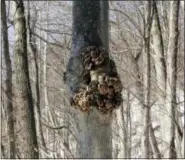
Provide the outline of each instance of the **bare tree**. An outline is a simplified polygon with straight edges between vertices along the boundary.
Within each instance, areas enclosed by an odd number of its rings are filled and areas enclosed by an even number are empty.
[[[19,124],[21,128],[20,131],[18,135],[18,141],[20,153],[20,157],[23,158],[38,158],[38,151],[37,140],[35,124],[34,113],[34,108],[33,104],[31,88],[30,83],[28,66],[27,47],[27,41],[26,22],[24,14],[24,8],[22,0],[14,2],[16,10],[14,17],[15,40],[14,49],[15,59],[15,63],[16,85],[16,97],[15,101],[16,108],[18,113],[16,117]]]
[[[47,83],[47,56],[48,48],[48,44],[49,43],[45,42],[44,47],[43,62],[43,82],[44,88],[43,86],[44,94],[44,104],[47,111],[49,106],[48,98]],[[48,18],[49,12],[48,14],[49,10],[49,2],[48,0],[47,4],[46,8],[47,7],[46,15],[47,13],[46,18],[47,16],[46,21],[46,29],[48,29]],[[45,35],[45,39],[48,40],[48,34],[46,31]]]
[[[164,52],[163,41],[161,28],[159,19],[158,12],[155,0],[153,3],[154,13],[153,21],[152,26],[152,33],[153,47],[155,54],[153,54],[153,56],[155,64],[156,76],[156,80],[158,85],[158,89],[160,94],[158,94],[159,100],[161,104],[161,106],[163,106],[165,102],[166,88],[166,65],[165,61]]]
[[[166,64],[165,60],[164,51],[163,41],[161,28],[159,18],[157,6],[155,1],[153,1],[153,8],[154,12],[152,24],[152,34],[153,46],[154,54],[152,55],[154,59],[154,63],[156,72],[157,92],[158,97],[159,101],[159,110],[163,110],[162,109],[165,104],[166,92]],[[153,141],[153,149],[157,158],[160,158],[160,152],[157,146],[158,146],[157,142],[155,141]],[[163,121],[163,115],[164,117],[163,113],[160,118],[161,120],[161,131],[165,128]],[[153,129],[151,127],[151,133],[154,135],[152,136],[156,136],[152,133]],[[154,140],[156,139],[151,138]]]
[[[143,140],[144,150],[143,157],[148,158],[150,158],[150,146],[149,135],[151,122],[150,107],[151,107],[150,100],[151,81],[151,66],[150,49],[150,34],[152,18],[152,5],[151,1],[147,1],[149,2],[146,2],[146,12],[145,25],[146,25],[144,29],[144,53],[143,58],[144,56],[144,135]]]
[[[166,135],[164,132],[165,136],[165,140],[168,144],[167,149],[165,154],[165,158],[177,158],[176,152],[175,139],[176,119],[176,118],[175,114],[177,105],[176,102],[176,92],[177,72],[177,60],[178,36],[178,32],[179,6],[180,1],[172,1],[171,4],[170,16],[169,27],[169,39],[168,48],[167,67],[167,94],[165,110],[167,114],[164,119],[166,123],[165,129]]]
[[[9,48],[8,36],[8,32],[6,10],[5,0],[2,0],[1,7],[2,12],[1,16],[2,30],[3,41],[2,39],[3,47],[3,52],[5,60],[6,70],[6,83],[5,81],[6,89],[6,104],[7,122],[7,128],[9,145],[8,146],[8,157],[11,158],[15,158],[15,139],[14,126],[14,122],[12,96],[12,65],[10,57]]]
[[[120,100],[121,100],[120,93],[115,101],[117,103],[113,105],[112,101],[104,99],[105,97],[106,91],[100,88],[104,86],[106,90],[106,86],[104,83],[104,78],[107,77],[108,82],[109,76],[114,76],[118,81],[118,85],[120,85],[115,65],[113,61],[109,59],[107,50],[109,49],[107,48],[105,50],[102,48],[108,46],[107,39],[105,43],[103,36],[106,36],[108,29],[101,29],[103,23],[104,22],[100,23],[100,11],[101,7],[100,5],[100,1],[74,1],[73,8],[73,34],[72,55],[68,63],[67,70],[64,78],[69,86],[73,96],[72,103],[82,111],[78,113],[78,127],[80,132],[78,136],[79,140],[81,154],[80,155],[81,158],[111,158],[112,156],[111,122],[112,118],[112,109],[121,103]],[[103,18],[105,24],[107,24],[108,16],[108,12],[106,11],[108,8],[108,4],[106,4],[103,11],[105,18]],[[123,87],[119,86],[119,94],[122,88]],[[110,97],[114,95],[110,95],[111,90],[109,93]],[[92,58],[96,58],[96,60]],[[104,3],[108,2],[101,2]]]
[[[32,54],[34,61],[35,79],[35,113],[36,129],[38,137],[38,143],[39,141],[41,145],[44,150],[46,151],[46,146],[43,134],[41,120],[40,102],[40,88],[39,77],[40,79],[39,70],[39,65],[38,61],[39,59],[38,50],[36,44],[36,37],[32,35],[35,30],[35,25],[37,21],[37,12],[35,7],[34,11],[35,15],[33,18],[33,20],[31,24],[30,9],[30,3],[28,0],[28,12],[27,19],[28,37],[28,42],[31,55]]]
[[[153,157],[156,158],[161,159],[161,153],[159,149],[157,141],[154,130],[152,123],[151,121],[150,128],[150,137],[151,145],[153,153]]]

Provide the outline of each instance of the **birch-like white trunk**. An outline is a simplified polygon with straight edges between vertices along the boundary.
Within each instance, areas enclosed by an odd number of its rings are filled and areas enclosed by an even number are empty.
[[[156,74],[156,78],[158,90],[158,93],[160,101],[162,104],[163,106],[164,104],[166,84],[166,67],[165,62],[164,51],[162,35],[160,24],[159,20],[157,7],[155,2],[153,3],[154,13],[152,27],[152,32],[153,44],[153,48],[155,53],[153,55],[154,60],[155,64]]]
[[[164,54],[164,50],[162,34],[161,29],[159,18],[158,11],[157,7],[156,2],[153,2],[154,16],[153,15],[152,31],[153,45],[154,53],[153,55],[156,72],[156,76],[157,92],[156,94],[158,95],[158,104],[159,108],[158,109],[161,114],[160,113],[161,131],[161,136],[162,136],[164,131],[165,125],[163,122],[164,112],[163,107],[164,109],[166,94],[166,64]],[[159,153],[154,155],[157,156],[158,159],[160,155]],[[158,151],[158,149],[154,147],[155,150]],[[152,132],[152,127],[151,130]],[[156,142],[155,144],[157,145]]]
[[[41,118],[40,103],[40,94],[39,77],[40,79],[39,70],[39,65],[38,60],[39,62],[39,57],[38,50],[36,44],[36,37],[34,37],[33,32],[35,32],[35,23],[37,22],[37,18],[36,9],[35,12],[34,19],[31,23],[30,10],[30,4],[28,0],[28,12],[27,19],[28,39],[29,46],[30,52],[32,55],[34,60],[33,64],[34,63],[35,78],[35,86],[34,84],[35,90],[35,105],[34,103],[35,111],[36,129],[38,138],[38,142],[40,142],[41,147],[45,152],[46,150],[46,146],[43,134],[41,122]],[[31,24],[32,22],[32,26]]]
[[[44,101],[45,109],[48,110],[49,104],[48,100],[47,85],[47,52],[48,44],[49,43],[45,42],[44,46],[43,61],[43,80],[44,96]],[[48,11],[49,5],[49,1],[47,1],[47,5],[46,16],[47,16],[46,21],[46,29],[47,31],[48,29],[48,13],[49,15]],[[45,39],[47,42],[48,38],[48,34],[46,30],[45,36]]]
[[[167,91],[166,104],[164,107],[165,111],[165,115],[163,119],[164,129],[163,136],[166,143],[167,144],[165,150],[164,157],[167,158],[177,158],[175,142],[175,137],[176,119],[175,114],[177,105],[176,104],[176,91],[177,71],[177,58],[178,38],[178,23],[179,1],[172,1],[171,4],[170,12],[169,29],[169,41],[168,46],[167,65],[167,82],[166,87],[167,85]]]

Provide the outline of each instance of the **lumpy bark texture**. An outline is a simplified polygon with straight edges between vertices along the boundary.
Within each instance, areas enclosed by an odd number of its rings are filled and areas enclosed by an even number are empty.
[[[65,81],[73,95],[80,89],[88,86],[92,80],[97,81],[100,79],[96,78],[105,72],[107,73],[113,70],[109,67],[115,62],[109,60],[108,51],[103,56],[107,57],[105,62],[95,68],[88,64],[92,62],[91,59],[93,56],[90,56],[90,52],[83,54],[83,49],[86,49],[91,46],[95,46],[96,49],[100,47],[104,47],[108,50],[108,40],[105,40],[108,34],[108,29],[103,29],[108,22],[100,22],[108,19],[108,12],[101,12],[105,9],[109,9],[103,5],[109,6],[107,1],[101,2],[100,1],[84,0],[73,1],[73,30],[72,49],[72,53],[68,63],[66,72],[64,78]],[[79,133],[77,136],[79,141],[78,148],[79,158],[112,158],[112,136],[111,125],[112,115],[111,113],[105,114],[101,114],[94,105],[89,106],[93,109],[89,112],[83,112],[77,108],[76,113],[76,123]],[[102,57],[98,59],[95,55],[97,61],[92,60],[96,63],[96,62],[101,63]],[[100,18],[102,13],[106,13],[104,19]],[[81,101],[77,101],[81,105]]]
[[[82,48],[92,45],[95,46],[102,46],[102,43],[100,35],[101,34],[100,13],[100,2],[98,1],[93,1],[86,0],[88,1],[74,1],[73,4],[73,29],[72,50],[72,54],[67,65],[67,71],[66,69],[65,79],[66,83],[69,87],[70,91],[73,93],[80,87],[81,87],[89,80],[89,76],[87,73],[84,77],[84,71],[82,59],[80,55],[80,52]]]

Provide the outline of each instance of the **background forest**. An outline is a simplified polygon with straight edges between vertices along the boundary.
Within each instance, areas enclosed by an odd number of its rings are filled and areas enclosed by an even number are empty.
[[[86,136],[79,121],[80,115],[85,113],[79,113],[78,109],[72,107],[69,100],[70,94],[63,78],[64,73],[71,54],[73,32],[73,1],[22,1],[9,1],[1,0],[1,37],[1,158],[39,158],[86,158],[91,158],[92,154],[96,158],[184,158],[184,1],[154,1],[150,3],[147,1],[117,1],[101,2],[104,7],[109,11],[109,35],[108,37],[110,58],[114,60],[123,86],[122,94],[123,102],[121,106],[112,112],[111,127],[108,129],[111,134],[111,157],[98,156],[99,152],[90,154],[82,152],[89,152],[94,147],[98,150],[107,150],[97,146],[84,150],[81,142],[82,136]],[[102,145],[106,146],[107,140],[102,138],[104,142]],[[21,34],[24,39],[20,40]],[[35,122],[35,127],[31,123]],[[25,19],[21,20],[25,15]],[[27,70],[23,70],[28,66]]]

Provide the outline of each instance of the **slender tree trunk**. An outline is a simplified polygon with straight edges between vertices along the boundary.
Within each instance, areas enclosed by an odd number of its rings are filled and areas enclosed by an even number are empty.
[[[156,2],[154,0],[153,5],[154,13],[152,27],[152,31],[153,45],[154,53],[153,55],[156,72],[156,77],[157,87],[157,93],[159,100],[159,110],[161,113],[160,119],[161,121],[161,135],[163,135],[165,131],[164,129],[166,124],[164,123],[163,122],[164,114],[163,109],[165,104],[166,92],[166,64],[164,54],[164,49],[162,35],[160,23],[158,13]],[[156,139],[154,142],[154,138],[151,137],[153,144],[154,147],[153,148],[155,152],[155,156],[158,158],[160,158],[160,153],[158,147],[156,146],[157,144]],[[151,132],[153,131],[153,127],[151,125]],[[152,133],[150,134],[154,136],[154,133]]]
[[[166,91],[166,66],[165,62],[164,51],[162,35],[159,19],[158,14],[157,6],[155,1],[153,2],[154,14],[152,26],[152,33],[153,43],[153,47],[155,54],[153,55],[155,63],[156,74],[156,78],[159,91],[159,100],[161,104],[162,102],[161,106],[165,105],[164,104],[164,102]]]
[[[42,65],[43,69],[43,91],[44,95],[43,96],[44,100],[44,104],[45,114],[48,120],[49,121],[50,121],[49,110],[48,92],[47,87],[47,59],[48,43],[46,42],[44,44],[43,56],[42,57],[43,67]],[[47,1],[46,8],[46,30],[48,30],[48,17],[49,5],[49,1]],[[49,140],[49,131],[50,130],[46,129],[46,142],[50,141]],[[48,34],[46,31],[44,34],[46,40],[47,42],[48,40]],[[41,14],[40,16],[42,16]]]
[[[143,157],[146,158],[150,158],[150,150],[149,133],[151,120],[150,113],[150,96],[151,78],[151,68],[150,51],[150,34],[152,17],[151,14],[151,1],[147,1],[149,2],[146,2],[146,24],[144,32],[144,53],[144,129],[143,150]]]
[[[48,110],[49,106],[48,98],[47,87],[47,52],[48,44],[49,43],[45,42],[44,47],[43,62],[43,83],[44,89],[43,87],[44,91],[44,101],[45,109]],[[46,10],[47,14],[46,12],[47,16],[46,25],[46,30],[48,30],[48,14],[49,0],[47,3],[47,12]],[[48,34],[46,31],[45,35],[45,39],[48,40]]]
[[[152,149],[154,154],[154,158],[156,158],[161,159],[161,155],[160,150],[159,150],[157,141],[155,136],[154,131],[152,124],[151,122],[150,129],[150,137]]]
[[[127,91],[127,137],[125,135],[125,139],[126,138],[128,138],[127,143],[127,158],[131,158],[132,146],[132,126],[131,111],[130,96],[130,91]]]
[[[185,135],[185,130],[183,130],[183,134],[182,143],[181,144],[183,157],[185,157],[185,146],[184,148],[185,144],[185,137],[184,139]],[[185,78],[184,80],[184,102],[185,100]],[[183,13],[185,13],[185,6],[184,8],[185,4],[183,0]],[[184,56],[184,65],[185,63],[185,54]],[[185,21],[185,15],[184,17],[184,23]],[[184,71],[184,76],[185,74],[185,69]]]
[[[168,46],[167,69],[167,93],[165,110],[167,114],[167,116],[165,116],[163,120],[166,125],[165,128],[164,139],[168,144],[167,149],[165,154],[165,158],[177,158],[176,152],[175,141],[175,134],[176,120],[175,116],[176,108],[176,91],[177,71],[177,60],[178,36],[178,21],[179,13],[178,15],[179,9],[179,1],[172,1],[171,4],[170,18],[169,27],[169,41]]]
[[[164,39],[168,39],[169,37],[169,23],[168,14],[168,10],[166,6],[164,5],[168,3],[165,3],[165,1],[162,1],[160,2],[161,14],[162,18],[164,23],[164,25],[162,25],[163,30],[164,34],[163,32],[164,38]]]
[[[120,134],[120,135],[122,139],[122,151],[123,149],[122,154],[123,155],[119,158],[129,158],[128,155],[128,150],[129,146],[128,143],[129,145],[128,140],[129,140],[128,133],[128,128],[127,124],[128,122],[128,118],[127,120],[125,116],[124,118],[124,106],[121,106],[121,110],[120,117],[121,121],[120,119],[122,131]]]
[[[1,143],[1,158],[5,158],[5,152],[4,147]]]
[[[17,117],[17,119],[21,127],[21,128],[20,132],[18,136],[19,140],[18,143],[20,147],[20,152],[21,150],[20,157],[23,158],[39,158],[36,132],[34,114],[34,109],[32,95],[30,83],[28,65],[27,46],[26,23],[24,13],[24,8],[22,0],[18,0],[20,1],[15,1],[15,5],[16,11],[14,15],[14,19],[15,41],[14,49],[15,59],[15,63],[16,85],[16,107],[18,112]]]
[[[50,45],[46,42],[45,41],[44,47],[43,62],[43,83],[44,89],[43,87],[44,91],[44,103],[46,111],[46,114],[49,120],[50,119],[52,123],[52,124],[56,124],[55,118],[53,112],[49,106],[48,92],[47,81],[48,74],[47,73],[47,67],[48,69],[47,65],[48,61],[47,59],[48,49],[48,45]],[[49,1],[47,1],[46,18],[46,30],[50,30],[49,29],[48,21],[49,15]],[[48,41],[49,41],[48,34],[48,32],[46,31],[45,35],[45,39]]]
[[[8,158],[15,158],[15,141],[14,124],[13,108],[12,99],[12,67],[9,50],[8,33],[7,23],[6,16],[6,9],[5,0],[2,0],[1,7],[1,13],[2,33],[3,41],[2,39],[3,47],[3,51],[5,60],[6,70],[6,83],[5,81],[6,89],[6,104],[7,122],[8,142]]]
[[[28,38],[30,51],[33,56],[34,60],[35,74],[35,104],[35,112],[36,128],[39,141],[43,149],[46,151],[46,146],[42,130],[41,119],[40,102],[40,95],[39,78],[39,70],[38,59],[39,59],[38,55],[38,51],[36,45],[36,39],[33,35],[32,32],[34,32],[35,28],[35,24],[37,20],[36,14],[35,15],[33,23],[32,21],[32,25],[31,27],[30,20],[31,22],[30,15],[30,5],[28,0],[28,14],[27,18],[28,24],[27,26],[28,30]],[[36,13],[36,9],[35,12]]]
[[[42,49],[42,43],[41,38],[39,38],[37,39],[39,44],[38,47],[38,55],[40,55],[39,58],[39,69],[40,67],[39,74],[39,82],[40,86],[39,84],[40,88],[40,94],[42,90],[43,75],[42,77],[43,71],[43,66],[42,68],[43,63],[42,58],[42,52],[43,54]],[[42,20],[42,11],[40,11],[39,13],[38,11],[38,17],[40,23]],[[39,30],[39,36],[42,37],[41,24],[39,24],[40,29]],[[39,3],[40,5],[40,2]]]

